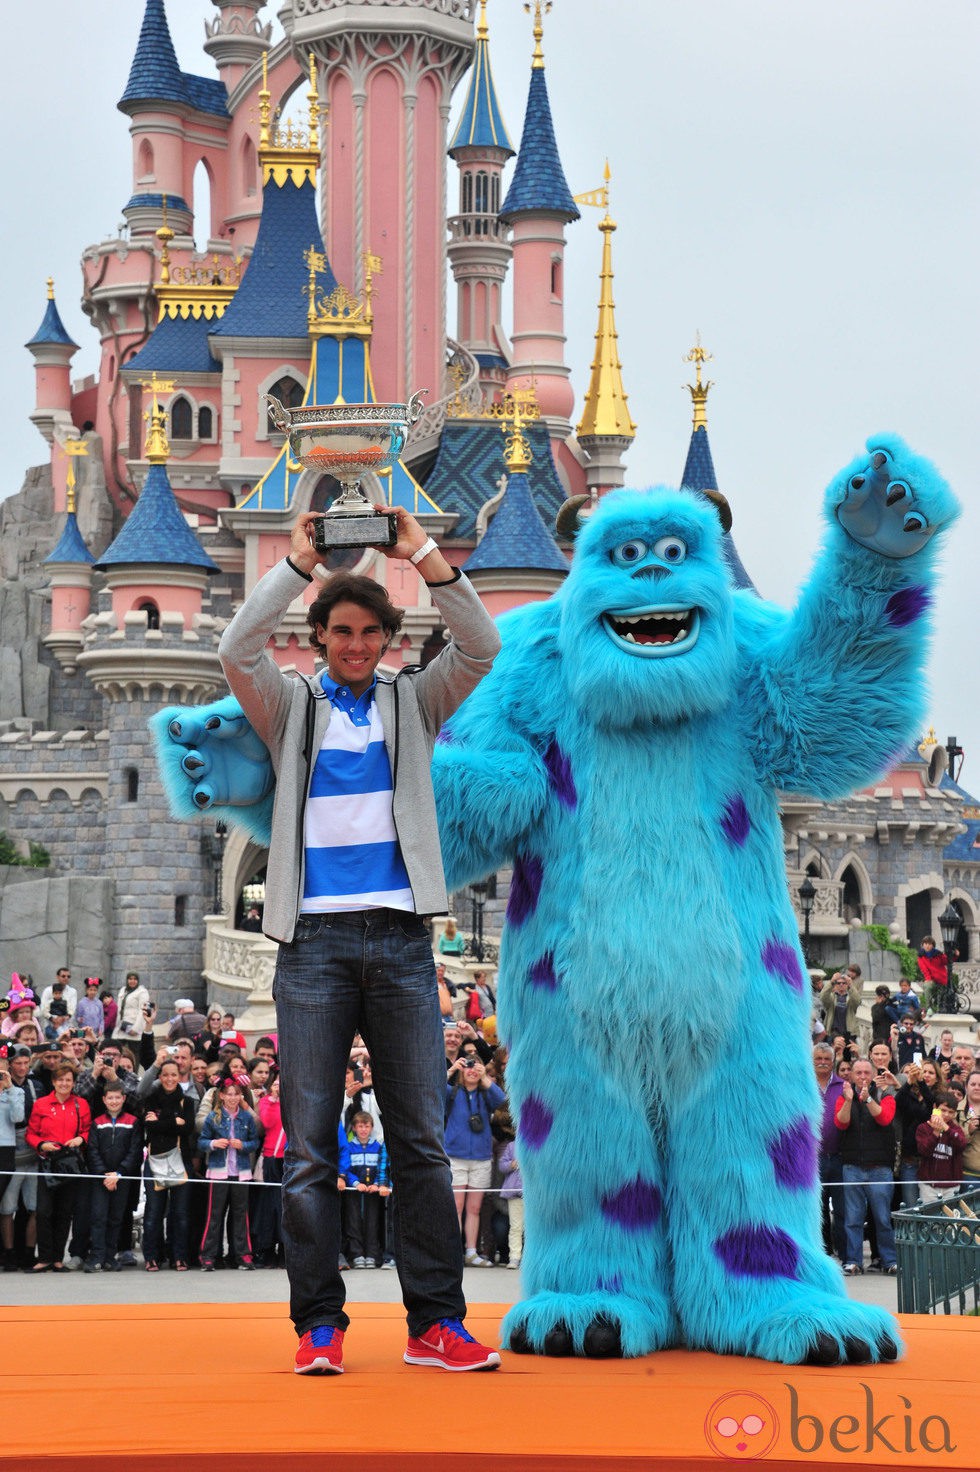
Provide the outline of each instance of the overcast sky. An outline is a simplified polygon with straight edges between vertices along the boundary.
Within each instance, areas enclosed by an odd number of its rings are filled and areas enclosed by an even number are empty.
[[[573,193],[598,186],[607,154],[611,163],[616,305],[624,379],[638,433],[627,463],[630,484],[677,483],[691,427],[684,358],[698,330],[712,354],[709,432],[719,482],[734,508],[736,545],[762,593],[790,605],[817,545],[822,487],[872,432],[893,428],[944,468],[966,508],[948,548],[927,707],[941,740],[954,732],[968,751],[963,782],[980,795],[980,682],[978,678],[977,509],[978,149],[980,5],[971,0],[699,0],[697,6],[659,0],[556,0],[545,25],[546,66],[558,144]],[[44,458],[42,442],[26,417],[33,404],[33,364],[22,347],[42,319],[46,276],[54,274],[62,320],[82,349],[73,362],[76,375],[95,369],[97,341],[79,307],[81,248],[114,232],[132,185],[127,119],[117,111],[144,10],[143,0],[44,0],[43,25],[32,31],[32,7],[16,6],[6,18],[12,148],[8,151],[5,221],[1,236],[3,453],[0,496],[19,488],[25,467]],[[594,210],[567,230],[568,359],[579,396],[587,384],[595,323],[601,241]],[[495,81],[515,147],[520,137],[533,41],[521,0],[490,0],[488,12]],[[167,0],[171,30],[182,69],[215,75],[201,47],[204,20],[217,12],[207,0]]]

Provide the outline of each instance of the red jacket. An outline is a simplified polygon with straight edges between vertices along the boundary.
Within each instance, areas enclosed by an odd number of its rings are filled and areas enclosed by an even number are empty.
[[[87,1141],[91,1123],[91,1111],[86,1100],[71,1094],[64,1104],[60,1104],[54,1091],[38,1099],[34,1105],[26,1131],[26,1141],[38,1153],[43,1142],[53,1142],[61,1146],[78,1136]]]
[[[920,953],[917,958],[918,969],[923,978],[931,983],[943,986],[948,985],[948,972],[946,956],[941,952],[935,951],[930,954]]]

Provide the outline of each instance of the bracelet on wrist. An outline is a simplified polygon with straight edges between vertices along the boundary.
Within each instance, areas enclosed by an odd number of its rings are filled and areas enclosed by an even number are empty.
[[[437,544],[432,537],[428,537],[422,545],[417,551],[410,556],[411,563],[416,566],[433,551],[438,550]]]

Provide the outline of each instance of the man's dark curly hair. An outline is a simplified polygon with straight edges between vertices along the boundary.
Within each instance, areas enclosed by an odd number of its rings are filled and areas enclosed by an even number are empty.
[[[310,630],[309,643],[316,652],[325,657],[326,651],[316,635],[317,625],[326,626],[333,607],[340,602],[351,602],[376,615],[389,641],[401,628],[404,612],[391,603],[385,590],[371,578],[340,571],[331,577],[308,609],[307,620]]]

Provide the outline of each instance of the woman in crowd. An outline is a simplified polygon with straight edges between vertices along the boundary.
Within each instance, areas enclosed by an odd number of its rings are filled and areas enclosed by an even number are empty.
[[[257,1108],[263,1136],[261,1152],[262,1184],[256,1185],[250,1194],[251,1227],[254,1261],[258,1267],[284,1266],[281,1231],[282,1209],[281,1185],[283,1174],[286,1135],[282,1125],[279,1092],[279,1080],[277,1072],[270,1078],[267,1090],[259,1100]]]
[[[967,1076],[965,1083],[965,1097],[957,1112],[957,1122],[964,1133],[967,1143],[962,1158],[962,1173],[964,1181],[974,1181],[980,1179],[980,1071],[974,1071]]]
[[[205,1028],[194,1038],[195,1053],[205,1059],[207,1063],[219,1062],[222,1048],[226,1046],[222,1038],[222,1015],[219,1009],[210,1008],[207,1015]]]
[[[455,918],[451,916],[447,920],[445,928],[438,941],[438,951],[442,954],[461,956],[465,953],[466,940],[458,930]]]
[[[51,1068],[52,1092],[43,1096],[34,1104],[26,1132],[26,1141],[37,1155],[41,1171],[38,1184],[37,1211],[38,1262],[34,1266],[34,1272],[65,1271],[64,1255],[84,1163],[83,1153],[91,1125],[91,1115],[88,1103],[74,1094],[75,1070],[73,1065],[64,1060]]]
[[[895,1106],[900,1145],[900,1160],[898,1178],[901,1185],[901,1197],[903,1208],[918,1204],[920,1194],[919,1181],[920,1158],[916,1140],[916,1132],[920,1124],[928,1120],[935,1105],[935,1097],[939,1082],[938,1068],[933,1060],[927,1059],[920,1064],[910,1063],[905,1070],[905,1079],[896,1096]]]
[[[482,1060],[472,1051],[460,1055],[450,1068],[447,1079],[445,1110],[445,1132],[446,1152],[449,1157],[458,1216],[464,1232],[465,1252],[464,1261],[467,1266],[488,1266],[489,1262],[476,1251],[484,1192],[490,1187],[493,1138],[491,1131],[491,1113],[506,1103],[504,1092],[487,1077]]]
[[[169,1059],[161,1065],[157,1080],[146,1100],[144,1126],[148,1155],[144,1170],[145,1202],[143,1228],[143,1249],[146,1272],[157,1272],[163,1259],[165,1226],[169,1260],[177,1271],[186,1271],[188,1254],[188,1185],[173,1183],[161,1189],[151,1161],[153,1157],[161,1159],[178,1150],[185,1175],[191,1172],[194,1128],[194,1105],[192,1099],[183,1093],[177,1063]]]
[[[206,1161],[206,1176],[209,1183],[207,1217],[201,1249],[201,1271],[212,1271],[223,1243],[223,1220],[226,1207],[229,1213],[229,1242],[240,1269],[249,1270],[254,1268],[248,1225],[248,1183],[252,1178],[252,1157],[259,1144],[258,1129],[254,1115],[244,1104],[242,1086],[231,1076],[222,1082],[216,1104],[205,1120],[199,1136],[199,1148]]]
[[[266,1058],[253,1058],[247,1065],[250,1087],[254,1101],[260,1101],[267,1089],[272,1072],[272,1067]]]

